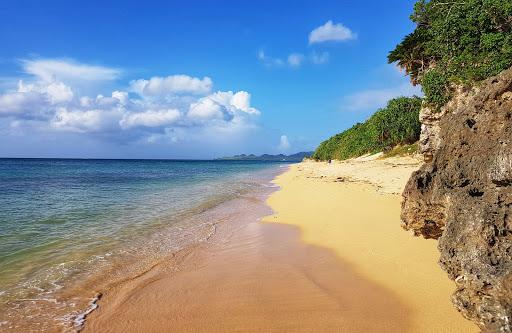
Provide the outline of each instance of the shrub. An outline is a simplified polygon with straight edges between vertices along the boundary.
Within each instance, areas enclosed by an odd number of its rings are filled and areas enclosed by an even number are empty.
[[[379,110],[370,117],[366,122],[357,124],[345,131],[336,135],[321,143],[311,158],[318,160],[339,159],[341,160],[362,155],[369,153],[375,153],[383,150],[388,149],[400,144],[411,144],[418,140],[421,126],[419,120],[419,112],[421,105],[421,99],[418,97],[401,97],[389,101],[386,107]]]

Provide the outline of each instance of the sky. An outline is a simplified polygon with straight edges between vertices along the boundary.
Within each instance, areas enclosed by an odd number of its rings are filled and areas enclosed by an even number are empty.
[[[421,95],[420,87],[412,87],[407,77],[386,60],[388,52],[415,27],[409,19],[414,1],[405,0],[373,1],[341,0],[333,1],[206,1],[32,1],[3,1],[0,6],[0,157],[131,158],[207,159],[244,153],[291,153],[314,150],[321,141],[366,119],[389,99],[399,96]]]

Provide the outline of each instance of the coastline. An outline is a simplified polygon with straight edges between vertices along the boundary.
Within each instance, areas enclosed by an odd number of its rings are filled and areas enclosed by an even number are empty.
[[[98,303],[99,307],[88,316],[82,332],[158,332],[168,330],[171,326],[175,332],[229,332],[233,331],[256,332],[278,331],[282,332],[335,331],[342,329],[352,332],[362,332],[375,331],[388,332],[405,331],[408,322],[401,317],[407,310],[394,295],[354,273],[349,265],[341,260],[331,251],[323,247],[304,244],[300,241],[300,229],[292,226],[262,223],[261,218],[273,213],[266,203],[268,194],[257,197],[241,198],[237,205],[238,209],[229,221],[218,224],[217,232],[209,241],[181,251],[143,275],[122,284],[106,292]]]
[[[48,205],[49,210],[39,211],[28,202],[19,210],[15,204],[4,206],[4,216],[11,214],[18,229],[9,229],[2,236],[1,266],[0,305],[0,332],[74,332],[80,329],[85,318],[97,308],[99,299],[109,290],[172,261],[175,255],[209,239],[216,231],[217,224],[227,221],[239,208],[235,205],[236,199],[269,193],[277,187],[269,182],[284,169],[275,163],[263,163],[160,161],[156,162],[136,161],[45,161],[13,161],[29,169],[22,180],[15,177],[15,168],[10,180],[24,192],[16,197],[28,199],[39,193],[41,179],[52,184],[51,193],[58,194],[66,205],[61,208]],[[42,163],[46,165],[56,163],[61,167],[48,178],[39,177],[39,172],[49,169],[36,167]],[[11,241],[36,228],[45,232],[35,240],[23,238],[19,243]],[[25,214],[40,214],[40,219],[28,219]],[[15,246],[19,246],[23,252],[18,257]],[[63,223],[52,224],[47,221],[57,219]],[[88,170],[94,170],[95,177],[91,177]],[[14,212],[21,212],[17,220]],[[24,186],[31,181],[35,186]],[[84,213],[76,214],[74,208]]]
[[[224,332],[233,331],[256,332],[268,331],[287,332],[331,331],[369,332],[477,332],[476,327],[462,318],[450,304],[449,295],[453,287],[438,266],[434,242],[419,242],[401,230],[399,223],[399,198],[395,189],[403,185],[418,162],[397,158],[384,160],[361,160],[328,164],[308,162],[293,165],[273,180],[281,188],[268,196],[241,198],[235,203],[233,213],[225,223],[219,223],[216,233],[206,242],[179,252],[140,276],[125,282],[106,292],[98,302],[98,308],[87,316],[82,332],[155,332],[168,330],[171,326],[175,332]],[[373,178],[387,180],[372,185]],[[349,176],[348,172],[354,168],[360,171]]]

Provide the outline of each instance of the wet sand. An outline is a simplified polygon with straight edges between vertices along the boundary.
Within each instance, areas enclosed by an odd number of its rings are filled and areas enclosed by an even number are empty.
[[[282,188],[270,196],[268,203],[276,213],[260,221],[261,216],[271,213],[263,198],[244,197],[233,203],[240,208],[225,222],[218,224],[215,235],[198,246],[184,250],[163,261],[145,274],[106,291],[99,303],[99,308],[88,316],[83,332],[477,332],[476,328],[461,317],[451,305],[449,299],[453,286],[438,266],[435,242],[414,238],[401,229],[399,220],[400,198],[387,186],[402,186],[417,162],[406,162],[406,168],[400,159],[394,162],[352,161],[355,165],[336,168],[332,165],[309,163],[296,164],[275,180]],[[380,174],[377,179],[393,176],[388,185],[372,185],[370,180],[346,174],[352,168]],[[403,171],[384,172],[390,168]]]
[[[88,317],[83,332],[355,332],[404,332],[408,330],[408,309],[393,293],[355,273],[350,265],[340,259],[332,250],[319,246],[308,245],[301,242],[301,231],[298,227],[258,222],[259,217],[270,212],[263,199],[248,198],[239,200],[240,213],[228,223],[219,224],[217,232],[209,241],[191,249],[184,250],[148,272],[105,293],[99,303],[99,308]]]

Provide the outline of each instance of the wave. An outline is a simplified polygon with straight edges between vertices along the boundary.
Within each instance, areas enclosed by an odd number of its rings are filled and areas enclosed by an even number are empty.
[[[189,186],[186,190],[191,199],[168,204],[154,193],[144,195],[145,200],[157,199],[153,202],[143,202],[145,209],[138,211],[129,207],[125,215],[129,216],[131,220],[129,224],[111,225],[103,230],[100,225],[85,241],[80,238],[84,235],[77,234],[71,242],[64,242],[65,246],[49,249],[47,253],[57,258],[48,258],[57,262],[40,269],[29,270],[27,263],[18,282],[1,286],[0,301],[0,327],[9,329],[13,331],[36,332],[53,329],[59,327],[67,332],[80,330],[88,315],[97,308],[97,303],[104,291],[128,279],[148,270],[165,257],[190,246],[210,240],[216,233],[218,223],[228,220],[232,211],[218,208],[238,198],[251,196],[278,187],[270,182],[276,172],[258,175],[253,172],[248,174],[242,174],[228,182],[224,181],[204,182]],[[41,264],[41,259],[35,258],[33,264]],[[119,219],[104,223],[118,223]],[[40,306],[41,302],[45,302],[45,307]],[[238,210],[244,207],[231,207]],[[45,222],[43,225],[53,226]]]

